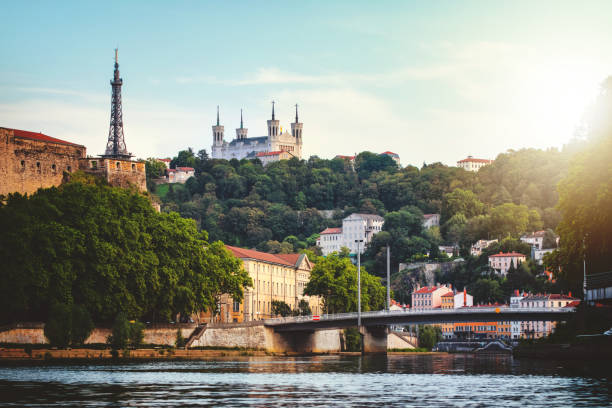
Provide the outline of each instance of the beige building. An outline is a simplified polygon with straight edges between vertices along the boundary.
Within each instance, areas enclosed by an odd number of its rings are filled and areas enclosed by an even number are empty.
[[[303,295],[304,289],[310,278],[310,273],[313,266],[305,254],[272,254],[230,246],[225,246],[232,254],[243,261],[243,266],[253,281],[253,287],[245,289],[243,302],[234,302],[228,294],[221,297],[220,314],[216,317],[216,321],[224,323],[233,322],[243,322],[278,317],[272,314],[272,301],[283,301],[295,310],[301,300],[306,300],[309,304],[313,315],[319,315],[322,310],[322,303],[319,297]]]
[[[492,240],[479,240],[474,244],[471,246],[470,253],[471,255],[476,257],[481,255],[483,250],[487,248],[494,243],[496,243],[499,241],[496,239]]]
[[[502,275],[506,275],[509,268],[512,264],[516,268],[523,262],[525,262],[526,258],[524,254],[513,252],[508,253],[504,253],[500,252],[499,254],[492,255],[488,257],[489,262],[489,266]]]
[[[347,247],[351,254],[357,254],[358,250],[360,254],[364,253],[366,246],[372,239],[374,235],[381,231],[384,223],[384,218],[378,215],[353,213],[349,216],[344,218],[342,224],[342,228],[328,228],[320,232],[320,236],[317,240],[317,246],[321,247],[323,256],[326,256],[333,252],[339,252],[342,247]]]
[[[477,172],[481,167],[491,164],[494,160],[474,158],[473,156],[469,156],[465,159],[461,160],[457,162],[457,167],[463,168],[467,171]]]
[[[195,176],[195,169],[191,167],[178,167],[175,169],[166,169],[168,175],[167,177],[169,183],[179,183],[183,184],[190,178]]]

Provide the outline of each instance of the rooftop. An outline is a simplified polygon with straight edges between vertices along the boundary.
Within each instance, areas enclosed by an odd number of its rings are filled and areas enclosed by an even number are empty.
[[[320,231],[320,235],[329,234],[341,234],[342,232],[342,228],[327,228],[321,232]]]
[[[500,252],[500,253],[488,256],[491,258],[492,257],[526,257],[526,255],[521,253],[514,252],[504,253]]]
[[[175,169],[179,171],[188,172],[195,171],[194,168],[190,167],[178,167]]]
[[[281,154],[284,151],[280,150],[282,151],[264,152],[258,152],[256,155],[256,157],[272,156],[276,156]]]
[[[425,286],[413,292],[414,294],[418,294],[431,293],[439,289],[448,289],[447,287],[443,286]]]
[[[17,129],[5,128],[6,130],[13,130],[14,136],[33,140],[37,140],[45,142],[49,142],[74,146],[84,147],[84,146],[59,139],[40,133],[33,132],[22,130]]]
[[[470,156],[467,157],[469,158],[463,159],[458,161],[458,163],[466,163],[470,162],[479,163],[485,163],[489,164],[493,162],[493,160],[487,159],[474,158]]]
[[[237,258],[246,259],[252,259],[265,262],[295,267],[299,259],[303,254],[272,254],[249,249],[240,248],[232,246],[226,245],[226,248],[232,252]]]

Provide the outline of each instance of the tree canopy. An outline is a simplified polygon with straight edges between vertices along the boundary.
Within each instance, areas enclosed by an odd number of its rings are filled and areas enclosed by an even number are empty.
[[[198,231],[194,222],[175,213],[156,213],[147,198],[133,191],[108,186],[102,179],[77,173],[70,182],[57,188],[41,189],[31,196],[11,195],[0,206],[0,278],[3,283],[0,287],[0,321],[46,320],[50,307],[55,304],[83,305],[96,322],[111,322],[120,311],[131,317],[154,321],[172,321],[179,312],[184,315],[214,306],[216,298],[222,293],[228,293],[235,299],[242,299],[243,287],[252,283],[238,260],[229,253],[221,242],[208,243],[206,231]]]

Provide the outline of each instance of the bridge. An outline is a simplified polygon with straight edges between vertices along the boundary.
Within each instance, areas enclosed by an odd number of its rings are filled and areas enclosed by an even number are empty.
[[[399,326],[403,325],[465,322],[518,321],[564,321],[576,310],[572,307],[556,308],[544,308],[474,307],[475,308],[437,309],[401,311],[377,311],[361,313],[361,324],[359,328],[363,341],[362,352],[367,353],[379,353],[386,352],[387,346],[387,327],[391,325]],[[358,313],[343,313],[317,316],[303,316],[268,319],[263,321],[264,326],[271,328],[275,333],[283,338],[283,343],[295,345],[299,349],[301,344],[308,342],[309,337],[316,331],[348,328],[358,326]]]

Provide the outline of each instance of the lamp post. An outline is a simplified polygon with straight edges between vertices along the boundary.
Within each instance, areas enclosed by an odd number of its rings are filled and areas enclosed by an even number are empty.
[[[361,325],[361,293],[360,272],[360,243],[363,242],[363,239],[354,241],[357,243],[357,255],[358,277],[358,327],[362,326]]]
[[[391,246],[387,245],[387,294],[387,311],[390,311],[390,247]]]

